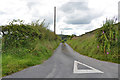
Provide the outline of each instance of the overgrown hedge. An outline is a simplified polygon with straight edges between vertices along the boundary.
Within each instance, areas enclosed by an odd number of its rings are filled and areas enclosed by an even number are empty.
[[[45,39],[50,41],[55,40],[59,39],[58,38],[55,34],[54,36],[54,33],[48,29],[47,30],[47,26],[45,26],[44,20],[40,23],[39,24],[39,20],[35,22],[33,22],[30,24],[25,24],[23,20],[17,19],[19,20],[13,20],[13,21],[9,23],[9,25],[4,26],[0,26],[2,27],[3,41],[3,49],[5,49],[9,47],[13,47],[14,45],[14,47],[25,46],[29,46],[30,43],[27,42],[31,41],[29,42],[34,42],[36,39],[43,40]]]

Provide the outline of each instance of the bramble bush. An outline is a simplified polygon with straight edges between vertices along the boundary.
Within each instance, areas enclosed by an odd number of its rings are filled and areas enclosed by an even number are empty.
[[[9,25],[4,26],[0,26],[2,27],[3,41],[3,49],[5,49],[9,47],[14,47],[12,46],[17,47],[21,46],[25,47],[23,46],[28,46],[33,42],[34,42],[39,39],[40,40],[47,40],[52,41],[57,39],[58,37],[56,35],[55,36],[53,32],[48,29],[47,30],[47,26],[45,26],[44,19],[40,24],[38,19],[36,22],[33,22],[29,24],[25,24],[23,20],[17,19],[19,20],[13,20],[13,21],[9,23]]]
[[[98,44],[98,49],[99,47],[101,51],[105,54],[106,53],[107,54],[111,53],[112,55],[111,50],[114,46],[117,46],[118,42],[118,29],[116,29],[114,24],[116,23],[117,18],[112,18],[114,19],[109,19],[108,21],[107,18],[105,23],[103,23],[103,27],[97,32],[96,36],[96,40]]]

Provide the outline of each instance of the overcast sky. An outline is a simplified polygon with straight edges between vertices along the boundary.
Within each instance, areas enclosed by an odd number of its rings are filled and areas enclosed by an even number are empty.
[[[50,23],[49,29],[53,31],[54,30],[53,23],[53,16],[54,6],[56,6],[57,10],[57,23],[56,28],[57,26],[56,32],[57,34],[61,34],[61,30],[63,34],[73,34],[80,35],[85,33],[86,32],[93,30],[102,26],[103,21],[105,21],[107,17],[108,18],[118,17],[118,4],[119,0],[1,0],[0,5],[0,25],[4,25],[6,24],[13,19],[20,19],[25,20],[26,23],[40,19],[42,21],[44,18],[46,21],[46,23]]]

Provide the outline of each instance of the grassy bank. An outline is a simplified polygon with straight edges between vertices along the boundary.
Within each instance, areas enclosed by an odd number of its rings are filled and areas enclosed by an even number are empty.
[[[2,44],[2,76],[6,76],[19,71],[31,66],[37,65],[42,63],[46,60],[51,57],[55,49],[56,49],[60,42],[60,38],[56,35],[54,35],[54,33],[49,30],[44,26],[43,22],[39,24],[38,23],[26,24],[11,24],[3,27],[4,32],[7,31],[11,31],[10,33],[8,32],[7,34],[3,35],[2,42],[3,46]],[[13,27],[15,28],[10,28]]]
[[[100,48],[97,43],[96,38],[96,33],[101,29],[96,29],[96,30],[89,32],[78,37],[75,37],[71,39],[73,40],[68,40],[67,43],[76,51],[83,55],[91,57],[99,60],[112,62],[116,63],[120,63],[119,59],[118,61],[118,56],[120,56],[118,53],[118,49],[120,52],[120,47],[119,49],[117,45],[120,45],[118,44],[112,47],[109,54],[107,54],[100,50]],[[117,25],[116,23],[114,28],[117,30],[118,30],[118,23]]]
[[[39,41],[35,43],[31,43],[36,47],[30,47],[35,49],[31,49],[33,50],[31,51],[27,48],[23,48],[23,47],[8,49],[7,51],[3,52],[2,57],[2,65],[3,73],[2,71],[3,76],[5,76],[21,70],[28,67],[43,63],[44,61],[48,59],[48,58],[52,56],[53,52],[56,48],[57,47],[59,42],[55,41],[50,41],[52,42],[46,41]]]

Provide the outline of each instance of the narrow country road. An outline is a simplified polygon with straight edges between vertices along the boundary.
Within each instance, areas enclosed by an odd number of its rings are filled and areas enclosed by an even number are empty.
[[[52,57],[50,58],[42,64],[31,67],[28,68],[21,71],[5,77],[6,78],[118,78],[118,64],[107,62],[101,61],[87,57],[87,56],[80,55],[80,54],[74,51],[73,50],[69,45],[65,43],[65,45],[61,43],[60,43],[59,47],[56,49]]]

